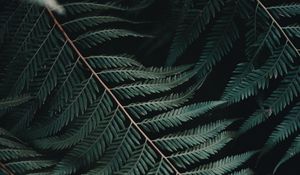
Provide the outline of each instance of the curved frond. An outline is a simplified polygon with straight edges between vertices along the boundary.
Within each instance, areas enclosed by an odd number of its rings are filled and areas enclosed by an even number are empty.
[[[33,149],[26,146],[16,138],[3,129],[1,129],[2,131],[0,137],[0,160],[1,162],[5,162],[4,164],[7,169],[12,173],[19,174],[28,174],[32,172],[35,172],[40,171],[40,172],[44,171],[44,169],[55,166],[54,165],[54,161],[48,159],[44,156],[43,155],[38,153]]]
[[[287,3],[285,4],[284,4],[273,6],[267,8],[272,14],[274,17],[279,18],[284,17],[288,17],[295,16],[300,14],[300,4],[298,3]]]
[[[224,4],[224,1],[220,0],[210,0],[205,3],[205,5],[201,8],[203,9],[197,9],[196,12],[191,10],[187,10],[186,14],[184,14],[184,18],[182,22],[178,25],[172,44],[170,48],[169,55],[167,59],[167,65],[171,65],[174,64],[177,58],[182,55],[182,54],[192,42],[196,40],[199,36],[201,32],[205,29],[207,24],[215,17],[216,13],[220,11]]]
[[[32,99],[32,97],[28,95],[23,95],[21,96],[13,97],[9,97],[4,99],[0,99],[0,110],[2,110],[13,107],[17,106],[28,101]]]

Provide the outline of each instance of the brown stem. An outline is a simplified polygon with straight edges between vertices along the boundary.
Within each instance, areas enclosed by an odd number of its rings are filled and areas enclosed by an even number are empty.
[[[66,40],[70,45],[73,50],[74,48],[74,50],[79,57],[82,62],[87,68],[91,73],[99,82],[111,97],[116,103],[117,105],[129,120],[131,123],[140,133],[146,140],[162,158],[168,163],[171,168],[175,171],[176,175],[180,175],[181,173],[177,169],[164,154],[155,144],[147,135],[138,125],[133,119],[122,104],[121,103],[116,97],[111,90],[92,68],[85,58],[78,49],[65,31],[52,12],[48,9],[48,11],[55,24],[62,33],[64,36]]]

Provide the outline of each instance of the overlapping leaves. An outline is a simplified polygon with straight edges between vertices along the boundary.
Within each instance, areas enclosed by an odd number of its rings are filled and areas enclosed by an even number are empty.
[[[23,2],[24,3],[11,3],[9,8],[1,15],[8,20],[1,25],[1,29],[9,29],[7,34],[3,37],[1,57],[5,58],[5,64],[0,66],[4,70],[1,76],[1,96],[14,96],[28,93],[35,99],[32,103],[21,105],[1,119],[1,123],[5,123],[4,127],[23,140],[30,144],[34,150],[22,145],[13,137],[5,136],[5,141],[1,142],[0,153],[6,167],[11,171],[17,174],[31,173],[48,174],[170,174],[178,173],[187,174],[225,174],[235,171],[256,152],[249,152],[227,157],[205,164],[200,161],[208,160],[219,152],[233,138],[234,134],[225,130],[234,120],[213,121],[200,127],[190,127],[185,124],[199,119],[224,104],[224,101],[214,101],[192,104],[187,103],[201,83],[192,81],[199,69],[189,65],[170,68],[146,68],[133,59],[129,53],[110,53],[88,52],[109,41],[121,38],[136,37],[141,38],[150,36],[133,31],[102,26],[105,23],[125,22],[129,25],[136,25],[129,20],[110,16],[95,16],[95,11],[117,10],[123,11],[127,9],[110,3],[106,4],[100,4],[96,2],[73,2],[63,5],[70,16],[59,21],[51,12]],[[180,88],[185,82],[192,84],[189,89]],[[40,159],[51,155],[51,161]],[[44,151],[45,157],[35,151],[35,150]],[[16,146],[17,150],[5,151]],[[87,52],[94,55],[82,55]]]

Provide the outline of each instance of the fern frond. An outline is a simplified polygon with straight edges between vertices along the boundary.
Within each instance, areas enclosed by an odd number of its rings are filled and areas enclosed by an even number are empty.
[[[296,69],[287,74],[283,80],[281,82],[278,88],[274,90],[271,94],[263,103],[264,110],[260,109],[254,112],[244,123],[240,128],[240,132],[243,133],[267,120],[270,116],[275,115],[276,115],[280,112],[295,99],[299,95],[300,85],[299,73],[300,69]]]
[[[1,161],[5,161],[5,166],[12,172],[16,174],[25,174],[32,172],[43,171],[44,168],[48,168],[53,166],[54,164],[53,160],[48,160],[42,155],[38,153],[31,148],[29,148],[25,146],[16,138],[3,129],[1,129],[2,131],[0,137],[0,146],[1,144],[0,153],[0,159]]]
[[[112,114],[103,125],[98,126],[96,130],[93,133],[83,140],[83,144],[80,144],[74,147],[57,166],[57,170],[54,170],[54,173],[60,174],[60,172],[65,172],[68,174],[76,172],[80,167],[86,166],[90,166],[92,162],[98,160],[104,153],[109,145],[113,143],[118,137],[122,137],[123,132],[121,130],[125,130],[124,121],[124,115],[119,111],[117,111]],[[136,136],[137,134],[132,133]],[[139,138],[134,138],[137,139]]]
[[[7,163],[6,166],[11,169],[14,173],[19,174],[23,174],[27,172],[28,171],[40,170],[44,168],[49,168],[47,167],[53,166],[53,162],[52,161],[44,160],[26,160],[28,161],[23,161],[13,162]]]
[[[130,55],[123,54],[121,55],[102,55],[92,56],[86,57],[87,60],[94,70],[95,69],[104,69],[111,68],[132,67],[130,68],[139,67],[143,67],[141,64],[134,59],[134,56]]]
[[[290,17],[295,16],[300,14],[300,4],[298,3],[287,3],[285,4],[273,6],[267,8],[271,13],[274,17],[278,18],[285,17]]]
[[[201,160],[204,160],[209,158],[216,153],[225,146],[228,142],[232,140],[232,139],[228,133],[221,133],[221,134],[214,138],[210,140],[209,140],[201,145],[198,145],[194,147],[192,147],[183,151],[177,152],[173,154],[171,154],[168,158],[176,163],[177,166],[187,168],[192,164],[193,164]]]
[[[132,145],[131,141],[133,141],[129,136],[135,133],[134,132],[130,127],[126,132],[123,137],[118,139],[117,141],[110,145],[108,149],[101,158],[97,162],[96,168],[92,169],[87,173],[90,174],[99,174],[99,173],[108,175],[119,170],[123,165],[127,163],[128,159],[135,154],[136,154],[135,149],[137,149],[138,151],[137,145]],[[154,160],[151,161],[155,162]],[[130,145],[132,146],[127,146]]]
[[[173,152],[185,149],[198,145],[199,143],[203,143],[212,138],[215,137],[228,126],[234,122],[234,120],[225,120],[223,121],[219,121],[211,123],[194,128],[174,134],[170,134],[154,140],[157,145],[164,150],[165,149],[168,151]]]
[[[269,80],[273,78],[277,78],[280,76],[284,76],[289,71],[287,70],[293,68],[292,64],[297,57],[297,54],[290,45],[286,42],[284,46],[276,49],[263,65],[258,69],[254,70],[249,73],[243,78],[244,80],[233,88],[230,93],[230,97],[226,97],[231,99],[231,101],[236,102],[237,102],[248,97],[256,94],[259,89],[263,89],[267,88],[269,84]]]
[[[185,106],[181,108],[176,109],[150,118],[148,118],[139,123],[142,127],[149,131],[155,132],[159,132],[165,130],[166,130],[170,127],[178,126],[187,121],[191,120],[196,117],[207,112],[212,109],[225,103],[221,101],[216,101],[214,102],[209,102],[194,104],[189,106]]]
[[[182,80],[184,76],[187,80],[191,77],[195,75],[195,71],[191,71],[187,72],[186,70],[190,68],[189,66],[179,66],[181,67],[173,68],[163,68],[159,69],[153,68],[145,68],[141,67],[137,68],[117,69],[109,69],[98,72],[98,76],[99,75],[108,82],[113,82],[118,83],[123,82],[126,80],[130,80],[143,79],[145,80],[163,78],[169,79],[168,78],[168,77],[173,76],[173,78],[169,78],[170,79],[169,81],[173,79],[177,79],[174,75],[182,73],[181,74],[183,75],[177,75],[178,79],[180,79],[180,76]]]
[[[224,2],[220,0],[209,0],[201,10],[199,9],[196,13],[192,11],[187,11],[187,14],[185,14],[185,17],[182,23],[179,24],[174,37],[169,53],[167,60],[167,65],[171,65],[174,64],[177,58],[182,55],[182,54],[190,44],[198,38],[200,34],[206,27],[206,26],[210,21],[210,20],[214,18],[217,12],[219,12],[224,4]]]
[[[19,131],[24,129],[27,128],[34,118],[33,119],[33,114],[36,109],[37,105],[37,104],[34,100],[23,105],[21,105],[17,107],[12,111],[10,111],[9,115],[13,121],[15,121],[13,125],[11,127],[10,132],[16,135]]]
[[[254,172],[250,169],[242,169],[244,170],[237,171],[233,173],[229,174],[232,175],[254,175]]]
[[[295,133],[300,129],[300,108],[299,104],[296,104],[295,107],[293,107],[289,113],[285,118],[276,128],[272,133],[267,141],[265,145],[265,149],[269,149],[268,150],[275,146],[281,142],[285,140],[290,136]]]
[[[96,94],[99,92],[97,84],[93,77],[91,75],[91,77],[75,87],[73,87],[75,91],[75,92],[74,96],[69,100],[65,106],[64,110],[59,114],[56,120],[52,120],[46,127],[40,128],[33,128],[29,131],[27,135],[32,137],[32,138],[49,136],[54,134],[58,132],[76,117],[77,117],[81,114],[86,110],[89,103],[92,103],[93,99],[90,94]]]
[[[119,38],[131,36],[132,37],[148,37],[145,35],[139,34],[128,30],[120,29],[104,29],[106,30],[94,31],[96,32],[91,32],[81,35],[74,40],[75,43],[84,48],[90,48],[98,45],[110,40]]]
[[[22,96],[13,97],[9,97],[2,99],[0,99],[0,110],[2,110],[13,107],[17,106],[26,102],[32,99],[33,98],[29,95],[20,95]]]
[[[74,123],[71,124],[70,128],[75,128],[69,130],[65,133],[61,135],[58,138],[57,136],[35,140],[33,143],[38,147],[42,149],[57,149],[59,150],[68,148],[74,145],[79,142],[86,137],[94,130],[95,130],[98,125],[103,125],[106,120],[105,120],[104,116],[106,116],[113,112],[113,109],[114,105],[107,93],[103,93],[103,95],[87,108],[86,112],[75,119]]]
[[[292,145],[291,146],[287,151],[286,153],[280,161],[276,166],[274,170],[274,174],[276,172],[279,167],[290,159],[294,157],[295,156],[300,153],[300,135],[298,135],[293,141]]]
[[[150,112],[161,111],[166,111],[166,110],[181,106],[182,105],[190,99],[192,98],[194,92],[193,91],[194,88],[191,88],[189,92],[189,90],[185,92],[182,93],[172,94],[171,95],[155,99],[150,101],[144,102],[133,103],[126,106],[125,107],[131,112],[133,116],[139,119],[140,118],[150,113]]]
[[[67,22],[61,25],[68,30],[73,31],[71,32],[85,31],[91,27],[93,27],[97,26],[101,24],[108,23],[120,22],[131,23],[135,23],[137,22],[118,17],[108,16],[89,16],[87,17],[77,18],[73,20]]]
[[[204,165],[196,169],[183,173],[183,175],[194,175],[198,174],[209,175],[222,175],[227,173],[233,170],[237,167],[241,165],[246,161],[252,157],[256,152],[254,150],[253,152],[249,152],[225,158],[209,164]]]
[[[295,37],[300,38],[300,33],[299,35],[300,31],[300,25],[296,24],[292,25],[291,25],[283,27],[283,29],[287,34],[289,37],[293,38]]]
[[[242,69],[241,67],[237,68],[237,74],[229,83],[226,89],[222,99],[226,100],[230,102],[238,102],[251,96],[256,95],[259,89],[265,89],[269,84],[269,80],[272,78],[277,78],[278,75],[282,76],[286,74],[294,65],[292,64],[294,60],[300,56],[298,51],[295,46],[287,35],[284,30],[273,17],[265,6],[258,0],[257,12],[258,11],[256,15],[260,15],[266,16],[266,20],[261,20],[267,24],[270,19],[271,23],[267,25],[267,30],[258,37],[256,42],[255,40],[252,47],[250,44],[247,54],[251,55],[248,63],[243,64],[245,67]],[[262,66],[257,69],[254,69],[254,62],[264,46],[266,46],[270,52],[270,56],[267,60]],[[256,28],[256,20],[255,22],[255,32],[249,32],[252,37],[256,38],[257,29]],[[248,54],[254,51],[254,54]]]
[[[72,15],[76,15],[88,12],[99,10],[118,10],[123,11],[127,9],[117,6],[112,3],[103,4],[92,2],[74,2],[72,3],[63,4],[63,6],[66,10],[66,11]]]
[[[163,79],[149,80],[149,81],[133,83],[125,85],[117,86],[112,89],[112,91],[116,93],[120,98],[125,99],[130,99],[134,97],[140,96],[144,96],[152,94],[160,93],[168,91],[175,87],[176,87],[184,83],[188,80],[193,77],[194,73],[188,72],[189,73],[184,73],[180,75]]]
[[[239,37],[239,32],[236,24],[234,20],[235,11],[236,9],[235,5],[231,7],[226,7],[223,11],[222,15],[223,15],[221,18],[216,20],[215,24],[211,30],[211,33],[207,36],[205,45],[196,66],[199,70],[198,72],[198,76],[201,77],[205,76],[212,68],[218,62],[230,51],[233,46],[234,41],[236,41]]]

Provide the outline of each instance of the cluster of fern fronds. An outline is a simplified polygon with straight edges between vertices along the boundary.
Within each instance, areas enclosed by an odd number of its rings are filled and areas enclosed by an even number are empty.
[[[28,174],[32,175],[61,174],[131,174],[166,175],[170,174],[203,175],[245,175],[259,173],[255,168],[254,163],[260,160],[277,145],[293,136],[293,141],[274,168],[274,172],[284,163],[288,161],[300,152],[299,130],[300,126],[298,94],[300,90],[299,45],[300,27],[296,24],[281,23],[283,19],[299,17],[300,3],[278,4],[267,7],[259,1],[237,0],[182,0],[168,1],[168,21],[163,27],[159,24],[166,19],[143,19],[144,13],[160,13],[153,10],[160,5],[161,1],[114,1],[61,1],[59,7],[65,11],[64,15],[56,14],[52,9],[23,1],[13,0],[11,1],[0,1],[3,6],[0,15],[0,59],[0,174]],[[243,58],[237,58],[236,67],[221,96],[202,101],[199,94],[216,68],[239,43],[244,43]],[[246,136],[244,133],[272,117],[280,117],[280,123],[271,132],[263,147],[233,150],[235,141]],[[156,67],[148,67],[139,62],[143,60],[143,53],[156,53],[158,48],[154,43],[160,39],[160,45],[170,44],[166,48],[166,66]],[[231,107],[254,97],[255,107],[251,116],[229,116]],[[191,48],[201,55],[191,64],[178,64],[183,59],[189,59],[186,53]],[[193,44],[201,39],[201,43],[195,50]],[[152,26],[152,30],[142,30],[147,26]],[[166,37],[159,38],[164,32],[168,33]]]

